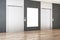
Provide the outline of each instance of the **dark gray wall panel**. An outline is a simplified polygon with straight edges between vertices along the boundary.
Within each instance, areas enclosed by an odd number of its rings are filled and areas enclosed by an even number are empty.
[[[38,22],[39,20],[38,24],[39,26],[37,27],[27,27],[27,21],[24,22],[24,30],[27,31],[31,30],[29,31],[34,30],[40,30],[40,7],[40,2],[28,0],[24,0],[24,17],[27,17],[27,7],[34,8],[38,8],[39,12],[38,15],[39,13],[38,17],[39,15]],[[26,20],[27,20],[27,19],[26,18]]]
[[[6,0],[0,0],[0,32],[6,32]]]
[[[60,29],[60,4],[53,4],[53,16],[54,20],[53,25],[53,29]]]

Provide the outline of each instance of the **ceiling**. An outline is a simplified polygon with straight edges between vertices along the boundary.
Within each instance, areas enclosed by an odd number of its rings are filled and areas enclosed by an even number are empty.
[[[60,4],[60,0],[32,0],[35,1],[41,1],[45,2],[54,3]]]

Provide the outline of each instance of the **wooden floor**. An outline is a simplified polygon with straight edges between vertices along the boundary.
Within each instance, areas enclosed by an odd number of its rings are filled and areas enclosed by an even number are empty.
[[[0,40],[60,40],[60,30],[49,30],[41,31],[37,30],[39,31],[29,31],[18,33],[0,33]]]

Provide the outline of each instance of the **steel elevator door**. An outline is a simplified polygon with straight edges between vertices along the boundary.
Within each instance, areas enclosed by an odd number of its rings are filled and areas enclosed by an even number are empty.
[[[49,9],[41,9],[41,30],[47,30],[51,29],[51,10]]]

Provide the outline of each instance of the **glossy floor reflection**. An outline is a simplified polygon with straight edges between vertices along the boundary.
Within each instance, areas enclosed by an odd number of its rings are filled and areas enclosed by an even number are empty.
[[[46,30],[44,31],[29,31],[18,33],[0,33],[0,40],[60,40],[60,30]]]

